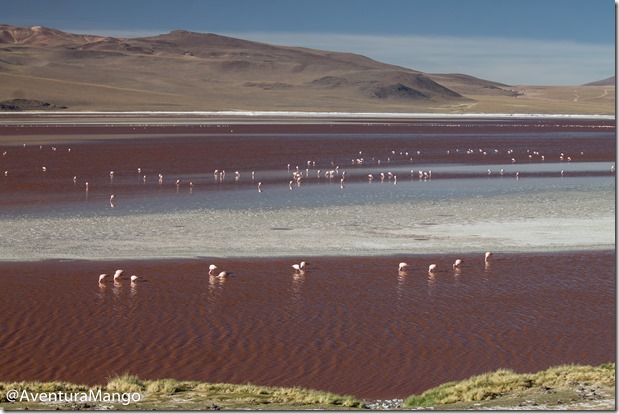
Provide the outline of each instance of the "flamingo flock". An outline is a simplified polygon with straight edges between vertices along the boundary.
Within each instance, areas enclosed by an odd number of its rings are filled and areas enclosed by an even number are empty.
[[[357,151],[350,159],[348,175],[345,169],[332,160],[330,164],[317,169],[317,160],[305,160],[305,168],[291,163],[286,164],[287,176],[285,182],[290,190],[300,187],[304,181],[322,179],[339,182],[340,189],[345,190],[349,181],[362,181],[366,178],[369,183],[379,180],[397,185],[402,178],[386,167],[384,171],[374,172],[359,172],[358,168],[382,168],[386,165],[393,167],[407,163],[424,163],[421,151],[401,151],[391,150],[385,158],[369,157],[361,151]],[[552,162],[569,163],[583,159],[585,151],[576,151],[571,154],[564,152],[556,154],[544,154],[534,148],[518,152],[511,148],[504,149],[494,148],[452,148],[445,151],[449,157],[460,157],[464,163],[468,157],[494,157],[491,162],[504,163],[511,166],[521,163],[544,162]],[[488,168],[484,174],[482,169],[476,175],[486,175],[490,177],[501,177],[512,176],[519,180],[522,176],[521,171],[511,171],[507,167],[494,171]],[[410,169],[410,180],[429,181],[434,178],[431,169]],[[71,174],[66,178],[75,187],[81,181],[87,194],[93,188],[93,176],[90,181],[80,179],[80,175]],[[190,193],[201,184],[192,180],[172,179],[172,184],[178,189],[187,187]],[[120,169],[108,170],[109,185],[116,185],[121,178],[130,174]],[[267,191],[267,184],[263,179],[258,182],[257,177],[261,172],[251,171],[248,175],[261,194]],[[226,169],[213,169],[214,181],[220,185],[226,182]],[[44,173],[39,180],[45,180],[53,171],[49,164],[45,165],[39,164],[38,169]],[[147,168],[137,167],[137,172],[140,182],[147,184]],[[242,171],[233,170],[233,183],[240,183],[246,175]],[[108,194],[110,208],[117,207],[118,194]],[[158,176],[158,186],[165,186],[163,172],[152,171]],[[3,151],[0,162],[11,157],[13,150]],[[4,177],[8,180],[15,179],[9,170],[4,170]],[[564,169],[556,174],[562,178],[570,172]],[[609,167],[610,174],[615,174],[615,165]],[[60,153],[54,145],[51,151]],[[38,150],[44,151],[45,146],[41,145]],[[67,152],[72,152],[70,147]]]
[[[395,174],[393,168],[396,163],[404,164],[423,163],[420,151],[393,151],[385,158],[369,157],[360,150],[351,157],[346,169],[335,162],[316,166],[318,161],[306,160],[305,166],[288,163],[286,167],[286,178],[276,185],[288,185],[289,190],[298,189],[305,181],[319,179],[339,183],[341,190],[349,188],[346,184],[350,181],[387,182],[398,186],[398,181],[409,174]],[[532,149],[517,153],[514,149],[469,148],[465,150],[454,148],[446,150],[449,156],[467,157],[471,156],[488,157],[499,156],[493,162],[503,162],[511,166],[494,170],[481,167],[476,174],[480,176],[503,177],[511,175],[518,179],[522,176],[519,171],[511,172],[512,166],[522,163],[539,162],[559,162],[568,164],[584,157],[584,152],[552,154],[543,154],[539,151]],[[268,184],[265,179],[255,182],[261,172],[251,171],[251,174],[231,168],[234,183],[242,182],[249,175],[253,185],[257,185],[258,193],[268,192]],[[125,175],[130,175],[125,170],[117,168],[113,170],[107,169],[101,173],[100,179],[116,185]],[[410,169],[410,180],[429,181],[437,177],[436,169],[433,176],[432,169]],[[54,172],[53,163],[33,165],[32,170],[37,172],[40,180],[47,180]],[[85,181],[78,175],[72,173],[67,175],[66,180],[74,186],[82,182],[86,192],[96,186],[96,181]],[[117,271],[111,276],[103,272],[99,277],[99,283],[104,284],[110,279],[119,284],[123,279],[123,271]],[[188,186],[191,190],[195,185],[193,180],[184,181],[175,177],[165,181],[178,188]],[[219,184],[226,183],[226,169],[214,169],[213,174],[214,181]],[[217,269],[215,265],[211,265],[209,277],[225,278],[233,273]],[[148,168],[138,167],[137,171],[139,182],[147,183]],[[111,209],[122,203],[117,194],[110,194],[108,201]],[[297,273],[305,272],[305,261],[291,266]],[[434,273],[441,271],[436,263],[428,265],[428,273]],[[11,174],[9,170],[4,170],[4,177],[8,182],[19,176]],[[400,272],[410,269],[408,263],[402,262],[397,266]],[[462,259],[456,259],[452,266],[453,270],[461,269]],[[157,183],[164,187],[164,173],[160,171]],[[13,155],[10,149],[2,153],[2,159],[8,159]],[[484,259],[485,263],[491,263],[492,252],[487,252]],[[368,167],[376,169],[371,173],[359,171]],[[563,176],[570,173],[566,170],[561,170],[558,175]],[[138,281],[138,277],[134,275],[129,278],[134,283]],[[610,168],[611,175],[616,172],[613,164]],[[57,152],[57,148],[52,146],[52,151]],[[40,151],[45,147],[39,146]]]
[[[458,272],[461,270],[461,266],[464,261],[461,259],[456,259],[452,265],[452,269],[454,272]],[[409,263],[404,262],[400,262],[398,266],[398,273],[406,272],[410,267]],[[433,275],[439,271],[439,266],[435,263],[433,263],[428,266],[428,274]],[[484,261],[486,268],[490,264],[493,254],[492,252],[486,252],[484,256]]]
[[[208,277],[223,280],[234,273],[222,270],[220,271],[217,265],[211,263],[208,267]],[[294,275],[302,275],[306,273],[307,261],[301,261],[301,262],[290,265],[294,270]],[[115,285],[121,281],[124,274],[124,270],[120,269],[114,273],[113,278]],[[406,272],[411,266],[405,262],[400,262],[398,266],[398,273]],[[451,268],[458,273],[463,262],[462,259],[456,259]],[[438,272],[438,265],[434,263],[428,266],[428,272],[431,276]],[[109,277],[109,274],[101,274],[98,279],[99,285],[104,285]],[[484,256],[484,262],[487,267],[492,258],[493,254],[492,252],[486,252]],[[133,283],[138,282],[138,278],[136,275],[132,275],[129,280]]]
[[[125,274],[124,270],[118,268],[112,276],[112,280],[115,285],[120,284],[124,280],[122,276]],[[100,286],[105,286],[105,285],[110,277],[110,274],[104,273],[99,275],[98,282]],[[137,283],[139,279],[137,275],[133,275],[128,278],[132,284]]]

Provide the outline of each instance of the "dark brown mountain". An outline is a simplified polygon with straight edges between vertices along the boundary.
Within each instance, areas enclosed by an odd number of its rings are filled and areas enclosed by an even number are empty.
[[[393,111],[460,111],[477,106],[486,96],[501,99],[516,96],[516,92],[506,85],[459,74],[430,74],[376,61],[361,55],[274,45],[212,34],[178,30],[162,35],[137,38],[118,38],[68,33],[44,27],[23,27],[0,25],[0,75],[4,79],[0,84],[0,101],[22,99],[47,103],[52,107],[66,107],[70,110],[231,110],[362,111],[388,112]]]

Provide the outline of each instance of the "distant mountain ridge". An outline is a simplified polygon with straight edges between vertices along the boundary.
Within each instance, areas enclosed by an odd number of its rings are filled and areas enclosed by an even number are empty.
[[[133,38],[120,38],[70,33],[40,26],[26,27],[0,25],[0,74],[11,81],[0,83],[0,101],[19,99],[49,103],[49,107],[67,107],[71,109],[93,109],[116,110],[149,109],[164,110],[276,109],[313,110],[320,109],[352,111],[367,110],[425,110],[437,107],[471,105],[476,102],[471,96],[515,97],[518,92],[503,84],[460,74],[430,74],[377,61],[361,55],[287,46],[280,46],[212,34],[177,30],[162,35]]]
[[[590,82],[583,85],[585,86],[612,86],[616,85],[616,78],[615,76],[611,76],[611,77],[604,79],[596,81]]]
[[[55,29],[39,26],[23,27],[4,25],[0,25],[0,43],[26,45],[49,46],[55,46],[67,44],[77,44],[87,42],[95,42],[105,38],[100,36],[88,35],[79,35],[68,33]]]

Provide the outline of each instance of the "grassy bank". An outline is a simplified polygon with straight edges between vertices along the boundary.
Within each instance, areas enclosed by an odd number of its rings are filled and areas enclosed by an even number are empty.
[[[614,409],[615,362],[594,367],[590,366],[564,365],[532,374],[520,374],[504,369],[472,377],[462,381],[450,382],[428,390],[420,395],[413,395],[405,399],[404,407],[432,407],[436,409],[454,409],[510,407],[522,407],[530,409],[542,409],[549,406],[572,405],[585,409],[590,406],[600,409]],[[595,404],[595,400],[602,404]]]
[[[112,409],[135,410],[209,410],[216,409],[239,410],[301,410],[314,409],[337,410],[357,410],[366,408],[364,402],[352,396],[341,396],[330,393],[299,388],[281,388],[250,385],[215,384],[192,381],[180,381],[172,379],[152,380],[142,380],[130,374],[109,379],[107,384],[93,387],[62,382],[0,382],[0,409],[8,410],[33,409],[45,410],[58,409],[79,410]],[[456,410],[490,408],[551,409],[615,409],[615,363],[609,363],[597,367],[569,365],[557,367],[533,374],[517,374],[507,369],[477,376],[461,381],[447,383],[418,395],[414,395],[405,399],[403,409],[420,409]],[[11,402],[10,390],[32,393],[48,393],[48,400],[59,392],[80,394],[101,391],[113,396],[133,392],[134,400],[118,401],[76,401],[34,401],[30,394],[22,401]]]
[[[352,396],[342,396],[326,392],[297,388],[266,387],[251,385],[217,384],[192,381],[180,381],[173,379],[143,380],[133,375],[123,375],[109,379],[107,385],[88,386],[62,382],[0,382],[0,410],[36,409],[47,410],[54,409],[85,410],[108,409],[137,410],[198,410],[221,409],[235,410],[248,409],[283,410],[324,409],[335,409],[339,410],[363,408],[363,403]],[[75,393],[77,401],[66,402],[56,401],[44,403],[30,398],[30,394],[25,395],[27,400],[10,402],[10,390],[18,390],[20,397],[25,389],[29,393],[49,393],[54,399],[58,392]],[[107,401],[99,401],[93,402],[81,400],[81,396],[92,391],[96,394],[99,390],[112,397]],[[122,393],[140,396],[122,400]]]

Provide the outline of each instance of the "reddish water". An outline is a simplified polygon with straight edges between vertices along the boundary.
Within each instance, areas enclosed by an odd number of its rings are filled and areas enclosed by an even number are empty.
[[[337,166],[348,171],[347,181],[367,181],[367,168],[401,168],[400,180],[410,177],[410,169],[424,169],[439,165],[475,165],[480,167],[468,176],[486,176],[487,166],[494,165],[506,168],[511,176],[519,169],[521,177],[541,174],[527,171],[528,167],[542,165],[540,155],[544,155],[546,164],[557,163],[553,176],[564,168],[567,175],[579,175],[571,166],[585,162],[606,162],[604,174],[608,175],[616,153],[614,121],[557,119],[523,120],[512,119],[444,121],[432,120],[383,122],[371,124],[303,124],[259,125],[243,124],[223,127],[198,125],[136,128],[125,126],[103,128],[99,126],[51,127],[44,126],[0,127],[0,150],[7,153],[0,158],[0,172],[8,175],[0,178],[0,212],[22,213],[24,209],[43,205],[46,211],[52,211],[50,205],[55,202],[107,200],[112,192],[119,200],[137,195],[153,194],[159,173],[165,175],[165,182],[171,189],[178,178],[185,184],[193,180],[197,191],[221,189],[213,179],[213,170],[228,171],[228,182],[233,182],[234,171],[240,171],[242,178],[236,187],[255,189],[255,182],[248,178],[253,170],[267,188],[273,184],[286,188],[290,176],[273,177],[273,170],[286,175],[286,167],[305,169],[308,161],[313,162],[309,183],[317,170],[324,172]],[[127,134],[124,139],[108,139],[107,134]],[[352,164],[358,158],[364,158],[364,164]],[[454,173],[446,173],[441,178],[453,178]],[[110,180],[109,171],[115,171],[115,180]],[[84,192],[85,182],[89,182],[89,193]],[[142,175],[148,177],[145,186]],[[565,160],[560,161],[561,154],[565,154]]]
[[[108,377],[128,372],[146,379],[162,378],[314,388],[366,398],[402,398],[445,382],[501,368],[530,372],[565,363],[598,364],[616,360],[615,251],[543,254],[495,254],[495,261],[487,268],[481,256],[447,254],[440,256],[309,258],[309,270],[302,276],[292,274],[291,260],[278,258],[111,262],[81,261],[0,262],[2,329],[0,333],[0,380],[59,380],[92,384],[105,383]],[[163,138],[91,141],[84,143],[62,143],[64,136],[98,132],[88,128],[55,128],[56,135],[38,138],[59,148],[17,145],[22,141],[33,142],[27,134],[40,134],[43,127],[3,128],[0,133],[10,145],[3,146],[0,170],[9,172],[0,182],[0,220],[31,214],[79,216],[107,214],[107,200],[112,189],[120,201],[118,211],[128,204],[130,198],[155,200],[153,210],[166,199],[163,210],[179,208],[180,201],[157,196],[156,174],[163,171],[172,194],[175,179],[196,180],[195,192],[214,204],[219,186],[212,180],[213,169],[266,172],[276,170],[284,175],[265,179],[287,190],[286,163],[303,167],[308,160],[316,160],[316,169],[348,164],[349,179],[367,180],[365,168],[394,157],[391,162],[410,169],[411,161],[399,151],[411,151],[416,165],[511,165],[511,157],[518,157],[518,169],[541,161],[527,159],[531,148],[547,155],[546,162],[557,162],[562,151],[573,157],[573,163],[557,167],[568,172],[579,163],[601,161],[615,164],[614,121],[496,121],[443,122],[427,121],[416,124],[378,125],[234,126],[235,134],[222,135],[196,125],[182,129],[150,127],[142,132],[162,135],[187,133],[209,135]],[[97,285],[98,275],[121,268],[142,278],[141,282]],[[234,274],[224,282],[210,280],[207,274],[211,260]],[[363,167],[349,165],[361,150],[367,161]],[[404,259],[412,266],[406,274],[397,274],[397,264]],[[465,261],[460,273],[453,272],[450,264],[459,257]],[[19,227],[39,244],[37,228]],[[83,181],[90,181],[90,202],[84,202]],[[440,271],[432,278],[427,273],[429,263],[438,263]],[[138,167],[150,178],[145,187],[136,173]],[[257,196],[254,182],[243,186]],[[117,133],[132,133],[131,127],[118,128]],[[11,243],[11,234],[2,234],[5,243]],[[110,181],[109,170],[116,171],[115,182]],[[480,166],[477,174],[485,175],[486,166]],[[604,166],[605,182],[612,178]],[[278,225],[273,231],[291,230]],[[561,180],[554,171],[550,180]],[[71,181],[77,175],[77,188]]]
[[[504,367],[525,373],[564,363],[597,364],[616,360],[615,256],[613,251],[557,254],[498,255],[488,268],[481,257],[465,256],[461,273],[451,271],[452,257],[313,258],[304,276],[294,276],[290,259],[218,261],[219,267],[235,272],[224,282],[208,280],[208,262],[201,260],[121,263],[76,261],[72,262],[2,263],[0,268],[4,292],[0,308],[4,318],[0,341],[0,379],[5,380],[63,380],[90,384],[104,383],[109,376],[130,372],[145,378],[173,377],[178,379],[316,388],[366,398],[403,397],[445,382]],[[99,287],[96,281],[99,272],[112,273],[118,267],[145,279],[134,285],[127,280]],[[429,278],[426,266],[433,261],[444,270]],[[396,272],[402,258],[412,265],[406,275]]]

